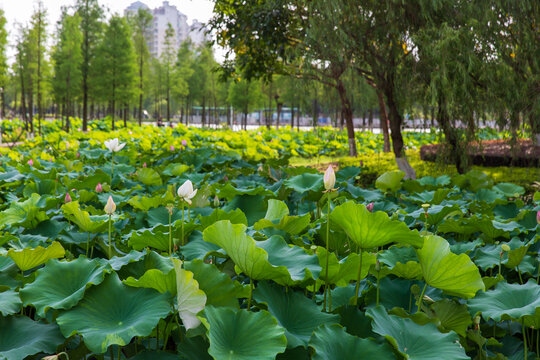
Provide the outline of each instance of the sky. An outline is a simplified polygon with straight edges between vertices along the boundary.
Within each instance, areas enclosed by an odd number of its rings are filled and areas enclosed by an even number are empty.
[[[15,23],[25,24],[29,22],[32,14],[37,3],[37,0],[0,0],[0,7],[4,10],[7,21],[7,29],[9,33],[9,40],[10,44],[14,43],[16,28]],[[188,25],[195,19],[202,22],[208,21],[212,15],[213,3],[211,0],[169,0],[169,4],[177,7],[177,9],[188,17]],[[59,20],[62,6],[71,6],[75,4],[76,0],[42,0],[45,7],[48,13],[48,33],[50,34],[54,32],[56,28],[56,22]],[[109,9],[108,15],[116,13],[123,15],[124,9],[130,5],[135,0],[98,0],[99,3]],[[162,4],[162,0],[140,0],[152,9],[158,7]],[[15,52],[14,49],[8,49],[8,57],[13,58]]]

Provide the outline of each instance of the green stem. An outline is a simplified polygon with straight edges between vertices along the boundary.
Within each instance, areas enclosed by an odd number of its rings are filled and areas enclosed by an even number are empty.
[[[118,360],[119,360],[121,359],[120,354],[121,350],[121,346],[119,344],[118,347],[117,356]]]
[[[185,208],[183,203],[182,206],[182,218],[181,235],[181,245],[184,246],[184,220],[185,222],[184,214],[184,210]]]
[[[108,233],[109,237],[109,260],[112,256],[111,245],[111,238],[112,224],[111,215],[109,215],[109,229]]]
[[[247,311],[250,311],[252,299],[253,290],[254,286],[253,281],[250,277],[250,291],[248,301],[247,307]]]
[[[326,312],[326,302],[328,290],[328,283],[329,261],[329,237],[330,215],[330,199],[328,196],[328,206],[327,219],[326,240],[326,259],[325,280],[324,294],[323,307],[323,311]]]
[[[426,283],[421,293],[417,303],[417,314],[420,310],[423,298],[424,295],[427,288],[427,283]]]
[[[110,356],[111,360],[114,360],[114,358],[113,345],[111,345],[110,348]]]
[[[111,150],[111,188],[112,186],[114,170],[114,154]]]
[[[519,278],[521,285],[523,285],[523,282],[521,274],[519,267],[518,265],[517,268],[516,266]]]
[[[88,256],[90,244],[89,245],[90,239],[90,234],[88,231],[87,236],[88,234],[87,241],[86,256],[88,259]]]
[[[158,351],[159,349],[159,321],[156,327],[156,349],[154,350]]]
[[[360,248],[359,251],[359,256],[360,256],[358,273],[357,277],[357,281],[355,289],[355,297],[353,303],[353,305],[357,306],[358,301],[359,289],[359,285],[361,280],[362,262],[362,248]]]
[[[522,321],[522,330],[524,345],[524,359],[527,360],[528,356],[527,355],[527,336],[525,331],[524,320],[523,318]]]
[[[376,299],[376,306],[380,305],[379,304],[379,290],[380,280],[379,271],[377,271],[377,282]]]
[[[169,210],[169,255],[172,256],[172,226],[171,224],[172,210]]]

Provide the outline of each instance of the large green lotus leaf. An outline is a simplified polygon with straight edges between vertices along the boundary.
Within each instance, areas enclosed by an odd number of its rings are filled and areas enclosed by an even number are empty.
[[[520,265],[526,255],[529,248],[532,243],[526,244],[522,242],[517,238],[514,238],[506,244],[512,249],[506,253],[507,257],[506,261],[504,261],[504,265],[509,268],[514,268]]]
[[[59,330],[57,325],[40,323],[32,320],[27,317],[20,317],[11,316],[7,317],[0,317],[0,358],[8,360],[21,360],[30,355],[42,352],[45,353],[54,353],[59,345],[63,344],[65,340]]]
[[[169,247],[169,239],[168,226],[166,227],[162,225],[157,225],[152,228],[140,230],[136,230],[132,231],[129,237],[128,244],[135,250],[139,251],[147,247],[151,247],[163,251],[168,251]]]
[[[90,260],[83,256],[75,260],[67,262],[68,261],[49,260],[43,268],[39,269],[36,273],[36,280],[20,290],[20,295],[25,305],[33,305],[36,309],[38,315],[44,317],[46,312],[49,308],[58,309],[69,309],[76,305],[82,298],[87,288],[91,286],[100,284],[104,279],[107,269],[112,270],[109,266],[96,260]]]
[[[401,171],[390,171],[381,175],[376,179],[375,186],[378,190],[384,191],[395,192],[401,188],[401,180],[405,177],[405,173]]]
[[[369,339],[362,339],[347,333],[342,326],[335,324],[333,325],[323,325],[316,329],[313,334],[309,343],[310,347],[315,348],[315,353],[311,359],[316,360],[355,359],[396,359],[389,347],[384,344],[378,344],[374,341]]]
[[[356,199],[360,198],[365,201],[369,202],[373,202],[382,200],[385,196],[378,190],[368,190],[357,187],[351,184],[347,184],[347,191],[352,197]]]
[[[70,221],[77,225],[82,232],[99,233],[104,232],[108,227],[108,215],[96,216],[90,216],[88,212],[81,210],[80,206],[77,200],[69,203],[62,205],[62,209],[66,218]]]
[[[358,269],[360,265],[360,257],[357,253],[352,253],[344,259],[338,260],[334,252],[330,252],[328,260],[328,283],[343,287],[348,285],[350,281],[358,279]],[[367,252],[362,252],[362,266],[360,279],[366,277],[369,272],[370,267],[376,263],[376,257],[374,254]],[[319,277],[320,281],[325,281],[326,277],[326,249],[322,247],[317,247],[317,255],[321,269]]]
[[[125,255],[120,257],[118,256],[113,256],[110,260],[109,258],[108,262],[115,271],[119,270],[127,264],[139,262],[139,260],[147,255],[147,253],[145,252],[140,252],[133,250],[131,252]]]
[[[391,220],[386,213],[378,211],[373,213],[369,212],[363,204],[357,204],[350,201],[336,207],[332,212],[330,216],[332,222],[340,226],[354,243],[363,249],[373,248],[385,245],[392,242],[405,243],[418,247],[422,246],[423,240],[417,231],[411,231],[405,223],[395,220]]]
[[[125,280],[123,280],[124,284],[129,286],[136,287],[151,288],[156,290],[161,293],[169,292],[172,295],[176,295],[176,276],[175,271],[171,269],[168,273],[164,273],[164,272],[158,269],[149,269],[138,280],[133,277],[129,277]]]
[[[239,209],[245,214],[248,221],[248,225],[253,225],[256,221],[260,219],[264,216],[266,209],[263,195],[238,195],[232,200],[228,202],[224,209],[224,210],[229,211]]]
[[[472,320],[466,305],[458,303],[449,299],[443,299],[432,304],[430,307],[433,311],[435,315],[440,321],[443,328],[448,330],[452,330],[464,337],[466,337],[467,328],[472,324]]]
[[[292,286],[300,282],[318,278],[321,268],[317,256],[307,254],[305,250],[299,246],[287,244],[281,236],[273,236],[267,240],[256,242],[257,247],[264,249],[268,255],[268,261],[273,265],[277,267],[285,266],[290,276],[287,278],[276,278],[275,281],[284,286]]]
[[[521,186],[510,183],[500,183],[496,185],[492,187],[492,189],[508,198],[509,197],[518,197],[524,194],[525,193],[525,189]]]
[[[299,193],[302,193],[310,191],[315,192],[322,190],[323,184],[323,175],[319,174],[304,173],[290,178],[285,181],[284,184],[286,187],[290,188]]]
[[[159,195],[151,197],[141,196],[138,195],[133,197],[128,200],[128,204],[134,207],[133,208],[144,211],[148,211],[150,209],[166,205],[174,202],[174,197],[167,192],[165,197]]]
[[[442,290],[449,294],[465,298],[470,298],[474,297],[477,291],[485,289],[481,276],[477,267],[466,254],[455,255],[451,252],[448,242],[443,238],[433,235],[425,237],[423,248],[417,250],[417,254],[423,273],[424,279],[428,285]]]
[[[184,164],[176,163],[169,163],[163,171],[162,173],[163,175],[172,176],[179,176],[181,175],[188,170],[189,170],[189,166],[188,166]]]
[[[234,224],[243,224],[247,226],[248,222],[246,216],[240,209],[236,209],[228,212],[222,209],[216,209],[208,216],[204,216],[200,218],[202,230],[213,224],[218,221],[223,220],[230,220]]]
[[[45,263],[50,259],[61,258],[65,256],[65,250],[59,242],[54,241],[51,245],[46,248],[39,246],[35,248],[26,248],[22,250],[17,250],[11,249],[8,251],[8,255],[23,272]]]
[[[519,319],[525,316],[533,315],[536,308],[540,307],[540,287],[533,279],[529,279],[529,281],[523,285],[517,284],[510,284],[506,282],[502,282],[498,283],[495,289],[480,293],[473,299],[468,300],[468,305],[470,314],[481,313],[485,320],[492,319],[497,322],[504,320]]]
[[[215,244],[204,241],[202,233],[199,231],[194,231],[190,236],[189,241],[187,244],[181,247],[181,252],[183,255],[185,260],[204,259],[209,255],[215,256],[226,257],[225,251]]]
[[[208,242],[214,243],[224,249],[240,270],[252,279],[256,280],[271,279],[282,279],[286,281],[290,276],[286,267],[282,266],[277,267],[272,265],[268,259],[268,253],[261,248],[257,247],[255,240],[246,235],[246,226],[242,224],[232,224],[227,220],[223,220],[215,223],[204,230],[203,235],[203,239]]]
[[[148,186],[156,185],[157,186],[162,185],[162,180],[158,172],[151,168],[147,167],[145,168],[139,169],[137,170],[138,180],[144,184]]]
[[[210,306],[205,309],[206,316],[209,326],[208,336],[210,341],[209,353],[215,360],[250,360],[254,359],[263,360],[274,360],[277,354],[285,351],[287,342],[283,328],[278,325],[276,320],[267,311],[253,312],[249,312],[245,310],[234,310],[230,308],[218,308]]]
[[[200,311],[204,309],[207,299],[206,295],[203,291],[199,289],[199,283],[194,278],[193,273],[182,268],[182,261],[173,258],[174,269],[176,277],[178,312],[186,330],[193,329],[200,325],[200,321],[196,316]]]
[[[435,325],[431,323],[424,325],[419,325],[410,319],[388,314],[383,306],[377,306],[366,311],[366,315],[373,319],[372,326],[374,332],[385,337],[405,358],[422,360],[425,359],[443,359],[448,360],[471,359],[466,355],[464,350],[459,343],[459,338],[457,334],[453,332],[445,334],[441,334]]]
[[[194,274],[194,278],[199,284],[200,289],[206,294],[207,300],[206,304],[216,306],[227,306],[235,308],[239,307],[237,296],[242,296],[239,293],[238,288],[233,282],[230,277],[223,273],[214,265],[204,263],[202,260],[197,259],[188,262],[184,262],[184,268]]]
[[[22,303],[18,293],[13,290],[8,290],[0,293],[0,314],[3,316],[14,314],[21,311],[21,307]]]
[[[296,235],[302,232],[310,223],[310,214],[306,214],[302,216],[289,216],[289,210],[287,206],[284,202],[270,198],[268,201],[268,209],[264,219],[257,221],[254,225],[254,230],[260,230],[265,228],[272,227],[286,232],[293,235]]]
[[[106,278],[100,285],[91,287],[77,306],[60,314],[57,318],[57,322],[65,338],[77,333],[81,335],[88,349],[96,353],[104,353],[110,345],[118,345],[123,346],[129,343],[134,336],[148,336],[156,326],[161,318],[165,318],[172,311],[168,300],[169,296],[150,289],[129,287],[123,284],[114,272]]]
[[[259,282],[253,296],[258,303],[264,303],[268,305],[268,310],[277,320],[279,325],[285,328],[285,334],[287,338],[287,346],[291,348],[299,346],[307,347],[310,338],[314,330],[322,324],[330,324],[339,322],[339,316],[322,312],[319,306],[302,294],[291,290],[284,292],[282,288],[265,282]]]
[[[35,193],[26,200],[22,202],[13,202],[8,209],[5,210],[0,213],[0,228],[2,228],[6,225],[11,225],[16,224],[28,228],[34,228],[39,223],[49,218],[47,217],[45,212],[41,210],[41,196]]]
[[[237,196],[245,196],[243,195],[252,196],[260,195],[263,196],[274,196],[274,193],[262,186],[252,187],[235,187],[229,182],[220,189],[219,189],[217,194],[219,198],[225,198],[230,201]]]

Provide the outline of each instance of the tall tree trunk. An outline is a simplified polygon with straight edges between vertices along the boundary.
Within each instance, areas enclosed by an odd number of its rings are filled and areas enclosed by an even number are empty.
[[[386,110],[386,106],[384,101],[384,97],[382,93],[379,89],[376,89],[379,104],[380,112],[380,123],[383,134],[384,141],[383,152],[390,152],[390,141],[388,125],[388,118]]]
[[[348,140],[349,148],[349,156],[356,157],[357,155],[357,150],[356,146],[352,111],[351,104],[347,96],[346,89],[341,79],[337,79],[337,89],[340,97],[342,108],[343,118],[344,116],[347,129]]]
[[[366,129],[366,127],[367,123],[366,125],[367,112],[368,111],[364,110],[362,112],[362,130],[365,131]]]
[[[202,115],[201,117],[202,127],[204,127],[206,123],[206,98],[203,94],[202,103]]]
[[[279,129],[280,124],[281,110],[282,112],[283,103],[279,102],[277,98],[276,100],[277,110],[276,128],[277,129]]]
[[[124,127],[127,128],[127,122],[129,111],[129,107],[127,103],[125,103],[124,106],[123,117],[124,123]]]
[[[383,89],[387,99],[389,111],[390,128],[391,128],[392,145],[398,167],[405,173],[405,179],[416,179],[416,173],[409,163],[404,150],[404,145],[401,130],[401,126],[403,122],[403,118],[398,109],[394,96],[394,92],[393,83],[391,82],[390,84],[386,84]]]
[[[143,59],[143,54],[141,50],[140,54],[139,73],[139,79],[140,77],[139,84],[139,101],[138,116],[138,120],[139,126],[142,126],[142,120],[143,92],[143,65],[144,60]]]
[[[294,120],[295,110],[294,103],[291,108],[291,130],[294,130]]]
[[[438,103],[437,120],[439,124],[442,128],[445,135],[446,141],[449,147],[449,156],[455,163],[458,173],[462,174],[466,171],[466,166],[462,160],[462,156],[465,150],[460,146],[460,142],[456,130],[452,125],[449,116],[446,106],[445,101],[439,97]]]

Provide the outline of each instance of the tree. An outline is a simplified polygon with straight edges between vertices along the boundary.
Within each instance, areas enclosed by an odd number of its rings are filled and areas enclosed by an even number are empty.
[[[83,39],[80,29],[80,24],[81,20],[79,14],[69,15],[66,8],[63,8],[61,19],[58,24],[57,35],[57,43],[53,51],[54,69],[53,88],[57,103],[63,105],[63,114],[66,118],[66,131],[70,130],[70,117],[74,116],[73,105],[80,93],[82,76],[81,72],[82,54],[81,46]]]
[[[0,110],[0,118],[5,118],[5,103],[6,99],[5,94],[8,83],[8,68],[6,51],[8,40],[7,41],[8,34],[6,28],[6,19],[4,15],[4,11],[0,8],[0,100],[2,104]]]
[[[108,100],[110,103],[110,113],[112,117],[112,131],[115,127],[115,119],[116,105],[121,104],[125,105],[132,99],[134,94],[136,65],[135,58],[129,28],[125,19],[114,14],[111,18],[106,28],[104,36],[97,50],[96,63],[96,72],[94,78],[96,82],[94,86],[98,88],[103,100]]]
[[[152,27],[152,23],[153,17],[149,10],[140,8],[137,13],[128,17],[128,20],[133,32],[133,42],[136,53],[136,60],[138,68],[139,99],[138,114],[139,127],[142,125],[142,117],[143,99],[144,91],[143,87],[144,79],[144,71],[147,66],[147,62],[149,55],[147,44],[147,36]]]
[[[195,55],[193,51],[193,44],[189,38],[181,43],[177,55],[177,59],[175,69],[176,79],[175,96],[179,98],[182,102],[181,111],[181,122],[184,116],[186,117],[186,124],[188,124],[189,110],[190,105],[193,103],[192,94],[193,85],[191,80],[194,73]]]
[[[262,105],[264,98],[261,89],[260,81],[253,81],[245,79],[241,79],[238,81],[231,82],[229,90],[229,100],[234,109],[240,112],[244,115],[242,122],[243,129],[247,129],[247,115],[256,108]]]
[[[47,32],[46,29],[47,24],[46,19],[46,9],[45,9],[42,1],[40,0],[37,4],[37,8],[32,15],[30,35],[35,43],[33,47],[35,52],[36,70],[34,75],[36,84],[35,90],[37,95],[38,115],[38,131],[41,136],[41,121],[44,117],[43,106],[43,95],[44,75],[43,67],[45,51],[44,43],[46,43]]]
[[[95,56],[96,47],[102,30],[101,20],[104,13],[97,0],[77,0],[75,7],[81,19],[81,30],[83,35],[82,52],[83,60],[81,64],[82,84],[83,116],[82,130],[86,132],[88,124],[88,102],[90,87],[89,88],[90,73]]]
[[[175,46],[176,38],[174,30],[169,22],[165,33],[164,48],[161,57],[162,64],[164,69],[165,77],[166,104],[166,116],[167,122],[170,122],[170,96],[172,84],[173,73],[174,57],[175,55],[174,50]]]

